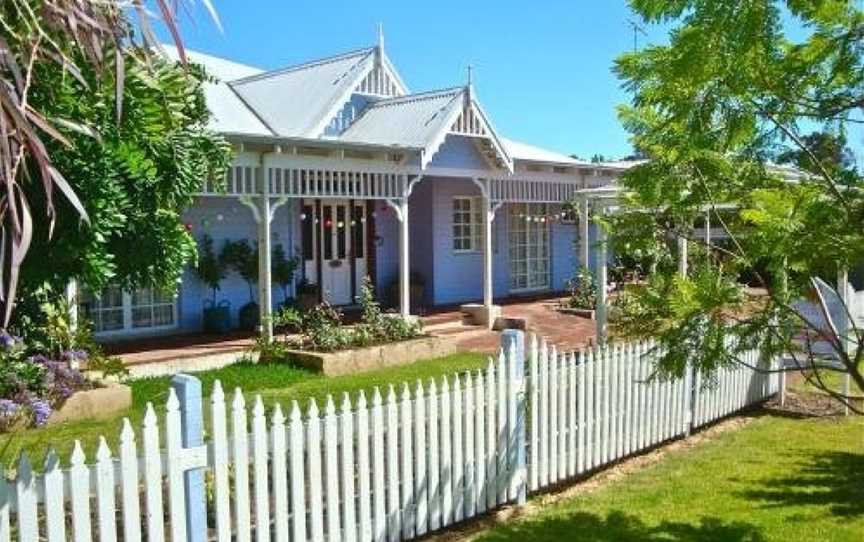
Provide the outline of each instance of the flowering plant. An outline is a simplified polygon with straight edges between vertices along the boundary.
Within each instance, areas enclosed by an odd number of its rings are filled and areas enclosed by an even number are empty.
[[[40,426],[45,424],[54,410],[75,392],[90,386],[83,374],[73,367],[75,363],[86,361],[87,353],[82,351],[64,351],[58,356],[30,355],[22,339],[0,329],[0,432],[5,432],[21,426]]]

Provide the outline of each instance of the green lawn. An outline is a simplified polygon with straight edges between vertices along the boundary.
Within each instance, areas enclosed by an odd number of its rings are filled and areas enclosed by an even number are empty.
[[[209,397],[215,380],[220,380],[230,402],[231,394],[236,387],[241,387],[250,407],[256,393],[260,394],[269,408],[277,402],[286,407],[293,400],[300,401],[304,411],[311,397],[321,402],[330,393],[339,401],[343,392],[353,393],[405,382],[414,383],[418,379],[427,379],[484,366],[486,357],[480,354],[462,353],[438,359],[421,361],[413,364],[389,369],[341,377],[327,377],[283,364],[236,364],[221,369],[193,374],[202,380],[205,397]],[[100,435],[104,435],[115,451],[123,418],[128,416],[136,431],[140,428],[147,402],[153,402],[155,407],[161,410],[167,398],[170,378],[162,377],[135,380],[128,382],[133,392],[133,405],[127,412],[109,420],[74,422],[0,436],[0,458],[3,465],[9,465],[24,449],[35,463],[40,463],[49,448],[54,447],[65,463],[76,439],[80,439],[88,455],[94,453]],[[205,417],[208,404],[205,399]]]
[[[483,533],[478,539],[484,542],[566,540],[623,542],[638,541],[815,541],[864,541],[864,417],[839,419],[813,418],[800,419],[764,413],[744,428],[727,432],[694,448],[671,452],[658,463],[594,491],[551,506],[536,516]]]

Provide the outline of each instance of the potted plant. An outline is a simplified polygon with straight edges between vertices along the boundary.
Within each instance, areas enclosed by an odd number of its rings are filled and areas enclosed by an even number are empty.
[[[211,299],[205,300],[203,312],[203,328],[206,333],[225,333],[230,328],[230,305],[226,299],[217,304],[216,299],[216,292],[221,290],[221,282],[226,276],[226,267],[224,261],[214,253],[212,237],[205,234],[201,242],[201,249],[196,270],[200,280],[211,289]]]
[[[304,310],[308,310],[318,305],[319,301],[319,288],[317,284],[311,283],[305,278],[298,282],[296,289],[296,302],[299,309]]]
[[[296,256],[291,258],[287,257],[281,244],[277,244],[274,248],[271,259],[271,274],[273,282],[281,287],[283,294],[283,301],[280,308],[288,308],[295,304],[294,299],[289,298],[289,287],[293,283],[296,270],[299,265],[299,260]]]
[[[258,250],[257,243],[250,245],[248,241],[244,240],[232,241],[226,240],[221,253],[221,258],[226,266],[234,271],[244,279],[249,287],[250,301],[238,310],[239,328],[247,330],[253,330],[257,328],[260,318],[260,313],[258,305],[255,300],[255,287],[258,281]]]

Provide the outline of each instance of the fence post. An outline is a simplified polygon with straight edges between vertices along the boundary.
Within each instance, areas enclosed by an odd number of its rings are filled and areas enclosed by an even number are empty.
[[[200,447],[203,443],[203,422],[202,389],[201,382],[197,378],[181,373],[172,377],[171,384],[180,402],[182,435],[181,440],[184,448]],[[205,493],[204,472],[199,469],[184,472],[184,480],[187,532],[187,541],[192,542],[207,542],[207,523]]]
[[[525,450],[526,434],[527,405],[525,393],[525,334],[522,330],[509,329],[503,331],[501,338],[501,347],[508,358],[509,376],[513,381],[508,387],[512,394],[508,399],[516,406],[515,426],[511,428],[508,462],[509,466],[508,470],[511,474],[511,498],[515,498],[518,505],[525,505],[527,498],[527,475]]]

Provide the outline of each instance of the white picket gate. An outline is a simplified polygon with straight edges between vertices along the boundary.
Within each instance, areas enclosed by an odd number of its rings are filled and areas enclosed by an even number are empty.
[[[433,381],[373,391],[371,398],[342,396],[338,409],[333,398],[328,396],[322,409],[312,400],[304,415],[296,401],[286,415],[279,405],[269,414],[257,396],[250,411],[239,388],[228,403],[218,382],[209,401],[210,417],[205,445],[183,447],[183,407],[172,387],[161,428],[153,405],[148,406],[139,440],[126,420],[116,457],[103,440],[91,465],[77,443],[68,468],[62,467],[56,453],[49,453],[42,473],[34,473],[27,456],[21,456],[15,480],[0,479],[0,542],[93,541],[247,541],[393,542],[418,537],[524,497],[526,489],[534,492],[676,437],[777,392],[778,378],[742,368],[720,371],[715,387],[705,388],[691,378],[663,381],[650,378],[652,344],[615,345],[601,350],[564,354],[532,337],[525,370],[515,345],[482,370]],[[204,472],[208,481],[207,514],[197,514],[196,506],[205,500],[205,492],[190,489],[188,476]]]

